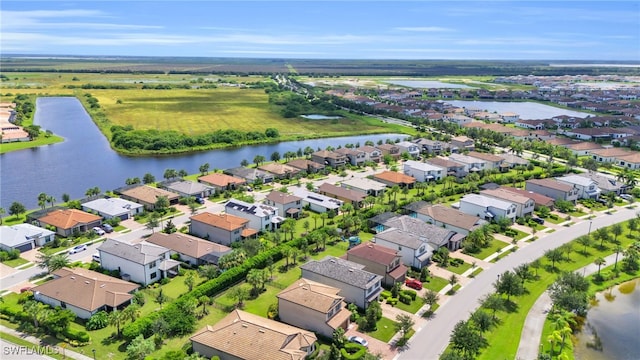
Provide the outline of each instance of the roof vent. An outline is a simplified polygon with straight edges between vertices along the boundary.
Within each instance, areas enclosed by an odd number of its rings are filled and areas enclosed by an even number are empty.
[[[260,334],[261,333],[265,333],[265,330],[263,329],[259,329]]]
[[[100,288],[104,288],[106,285],[107,284],[102,284],[101,283]]]
[[[83,282],[88,285],[89,283],[90,285],[90,282],[86,280]]]
[[[242,327],[247,328],[248,328],[248,325],[244,323],[243,322]]]
[[[70,279],[75,280],[75,276],[71,276]]]

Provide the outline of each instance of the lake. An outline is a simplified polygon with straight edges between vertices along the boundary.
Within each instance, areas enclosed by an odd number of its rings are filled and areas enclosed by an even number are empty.
[[[302,118],[313,120],[324,120],[339,119],[343,117],[339,116],[329,116],[318,114],[311,114],[307,115],[301,115]]]
[[[438,81],[432,81],[410,80],[390,80],[385,82],[390,84],[408,87],[417,88],[437,88],[460,89],[474,89],[474,87],[462,84],[454,84],[446,83]]]
[[[578,342],[575,346],[574,353],[576,360],[635,360],[639,358],[640,350],[640,288],[640,278],[621,284],[603,292],[596,294],[596,298],[588,312],[582,332],[576,335]],[[587,345],[597,343],[597,337],[602,345],[602,350],[596,350]]]
[[[251,162],[256,155],[262,155],[268,160],[273,152],[278,151],[281,155],[288,151],[295,151],[308,146],[314,149],[330,146],[336,147],[351,143],[364,145],[365,141],[370,140],[376,143],[380,140],[406,138],[406,135],[395,134],[368,135],[285,142],[220,150],[214,150],[180,155],[147,157],[130,157],[118,154],[110,148],[109,143],[77,99],[72,97],[47,97],[37,99],[34,123],[65,138],[64,142],[47,146],[11,152],[0,155],[0,206],[8,210],[11,203],[17,201],[25,205],[28,209],[37,208],[37,195],[42,192],[52,195],[60,202],[63,194],[67,192],[72,198],[83,198],[87,189],[97,186],[103,191],[124,186],[127,178],[138,177],[142,178],[145,173],[152,173],[160,181],[166,169],[185,170],[189,173],[197,173],[201,164],[209,163],[211,170],[238,167],[243,159]]]
[[[512,112],[520,115],[520,119],[549,119],[555,116],[564,115],[581,118],[585,118],[592,115],[587,113],[569,110],[532,102],[506,102],[484,101],[472,101],[448,100],[444,102],[460,108],[469,108],[486,110],[489,112],[498,112],[496,113]]]

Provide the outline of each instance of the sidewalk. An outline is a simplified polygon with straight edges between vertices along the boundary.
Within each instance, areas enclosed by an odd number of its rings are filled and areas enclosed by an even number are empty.
[[[0,332],[2,332],[24,340],[36,345],[45,346],[49,345],[37,338],[20,332],[6,327],[0,324]],[[86,356],[71,350],[57,346],[51,346],[56,349],[57,349],[59,354],[63,354],[63,357],[80,360],[93,360],[93,357]]]

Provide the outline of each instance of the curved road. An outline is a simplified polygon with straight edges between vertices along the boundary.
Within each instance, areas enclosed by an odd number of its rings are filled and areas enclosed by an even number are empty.
[[[526,247],[504,258],[491,267],[480,273],[477,277],[439,308],[434,318],[426,322],[424,326],[411,339],[406,349],[397,358],[404,359],[422,359],[433,360],[438,359],[449,343],[450,335],[456,323],[462,320],[466,320],[479,305],[478,299],[493,291],[493,282],[497,279],[497,275],[514,268],[520,264],[530,262],[543,256],[546,250],[557,247],[589,232],[590,220],[572,220],[581,222],[547,235],[531,243]],[[603,213],[591,221],[591,231],[614,223],[621,222],[636,216],[636,209],[617,208],[617,211],[609,215]]]

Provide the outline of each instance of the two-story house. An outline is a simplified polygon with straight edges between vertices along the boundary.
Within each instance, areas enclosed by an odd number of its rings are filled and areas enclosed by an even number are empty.
[[[506,201],[512,203],[516,205],[516,217],[525,217],[529,215],[532,215],[535,207],[535,202],[532,198],[511,192],[502,188],[493,189],[481,190],[480,194],[488,197]]]
[[[427,223],[435,225],[465,235],[481,227],[488,222],[476,216],[470,215],[453,208],[439,204],[433,205],[423,201],[419,201],[406,205],[405,209],[409,212],[409,216],[414,217]]]
[[[277,208],[279,213],[286,217],[298,218],[302,211],[302,198],[295,195],[284,193],[280,191],[275,190],[270,192],[267,196],[264,201],[265,204]]]
[[[502,157],[495,155],[486,153],[482,153],[474,151],[470,151],[467,155],[474,158],[482,160],[486,162],[486,168],[491,170],[492,169],[500,169],[504,160]]]
[[[601,192],[600,188],[598,186],[597,182],[589,178],[576,175],[566,175],[555,179],[559,182],[574,186],[578,191],[578,198],[583,199],[598,199]]]
[[[465,177],[468,173],[465,169],[465,165],[449,159],[442,157],[438,156],[432,158],[426,159],[426,163],[436,166],[440,167],[446,170],[446,175],[442,176],[453,176],[457,178],[461,178]]]
[[[178,254],[180,260],[184,262],[195,266],[209,264],[217,265],[220,258],[226,254],[232,252],[231,248],[217,243],[179,232],[168,234],[159,232],[152,235],[145,240],[149,243],[164,247],[171,250],[171,255]]]
[[[387,186],[383,183],[365,178],[351,178],[342,182],[341,183],[341,187],[354,190],[360,192],[369,196],[375,196],[373,197],[383,196]]]
[[[293,187],[292,191],[294,195],[301,198],[302,206],[307,207],[308,206],[310,210],[319,213],[324,213],[329,211],[333,211],[337,214],[340,208],[343,204],[342,200],[337,199],[307,190],[302,187]]]
[[[448,158],[456,162],[464,165],[464,171],[468,173],[481,171],[490,169],[486,161],[478,158],[465,155],[461,154],[451,154]]]
[[[496,220],[502,218],[506,218],[514,222],[516,215],[516,205],[510,202],[477,194],[467,194],[460,199],[459,206],[459,210],[467,214],[479,217],[488,220]]]
[[[332,151],[325,150],[321,150],[315,152],[311,154],[311,160],[315,162],[336,168],[344,166],[347,164],[347,157],[343,154]]]
[[[280,216],[277,208],[269,205],[258,203],[249,203],[231,198],[225,205],[225,212],[228,214],[243,218],[249,220],[248,227],[260,231],[266,231],[275,230],[284,221],[284,217]]]
[[[365,154],[365,161],[370,161],[375,163],[379,163],[381,161],[382,155],[382,151],[372,146],[366,145],[359,148],[358,147],[359,150],[364,152]]]
[[[446,142],[435,140],[421,138],[414,141],[414,143],[422,147],[422,152],[431,155],[439,155],[445,152],[450,151],[450,144]]]
[[[294,167],[285,164],[277,163],[268,163],[259,166],[258,169],[266,172],[271,174],[276,179],[286,179],[291,178],[297,175],[301,171]]]
[[[117,269],[124,280],[130,280],[145,286],[166,277],[171,277],[177,275],[180,263],[170,258],[171,250],[164,247],[145,242],[145,241],[135,244],[125,242],[112,239],[107,239],[97,248],[100,258],[100,266],[105,269],[113,271]]]
[[[474,140],[466,136],[462,135],[454,137],[450,140],[450,141],[452,148],[452,152],[454,149],[458,152],[461,152],[466,150],[473,151],[475,148],[475,144]]]
[[[352,248],[347,251],[347,260],[366,266],[363,269],[383,277],[383,284],[386,286],[392,286],[396,283],[403,283],[406,276],[407,268],[402,262],[402,257],[399,252],[395,249],[388,248],[379,244],[370,242],[368,243],[362,243]]]
[[[366,153],[358,148],[348,148],[340,148],[335,150],[336,153],[340,153],[346,156],[350,164],[354,166],[362,166],[367,159]]]
[[[401,151],[399,147],[397,145],[393,144],[383,144],[375,146],[381,151],[383,157],[388,155],[389,156],[394,159],[399,159],[401,155]]]
[[[426,239],[421,239],[419,235],[406,231],[395,228],[389,228],[374,235],[373,242],[378,245],[398,251],[401,256],[402,261],[406,266],[420,269],[428,265],[433,254],[436,249],[435,247],[427,243]]]
[[[625,183],[617,179],[613,176],[597,172],[587,172],[576,175],[582,177],[587,178],[595,182],[602,194],[614,193],[619,195],[625,191],[627,187]]]
[[[366,309],[370,303],[377,300],[382,290],[382,277],[373,273],[363,270],[364,266],[353,262],[331,256],[327,256],[321,260],[312,260],[300,266],[303,278],[329,285],[340,289],[339,295],[343,296],[346,302],[353,303],[362,309]]]
[[[249,220],[241,217],[229,214],[203,212],[190,217],[190,233],[201,238],[223,245],[229,246],[233,243],[256,234],[257,230],[249,227]]]
[[[309,330],[322,335],[327,338],[331,338],[336,329],[341,328],[347,330],[350,323],[351,312],[346,308],[346,304],[343,296],[338,295],[341,289],[303,278],[301,278],[276,295],[278,299],[278,312],[280,321],[290,325]]]
[[[400,150],[401,155],[402,154],[406,152],[407,153],[413,158],[418,158],[420,155],[421,151],[421,147],[418,145],[412,142],[408,141],[401,141],[395,144]]]
[[[440,180],[446,176],[446,170],[439,166],[433,165],[429,163],[416,161],[412,160],[408,160],[404,162],[403,167],[404,174],[405,174],[414,178],[419,182],[436,181]]]
[[[368,194],[362,192],[328,183],[324,183],[319,186],[318,191],[319,194],[334,198],[339,200],[345,203],[350,203],[355,207],[360,208]]]
[[[525,186],[525,190],[530,191],[544,195],[554,199],[555,200],[561,200],[574,202],[578,199],[579,193],[578,189],[573,185],[562,183],[555,179],[547,178],[542,179],[531,179],[526,181]]]
[[[295,159],[285,163],[289,166],[297,169],[308,174],[313,174],[323,170],[325,167],[325,165],[310,160],[304,159]]]

